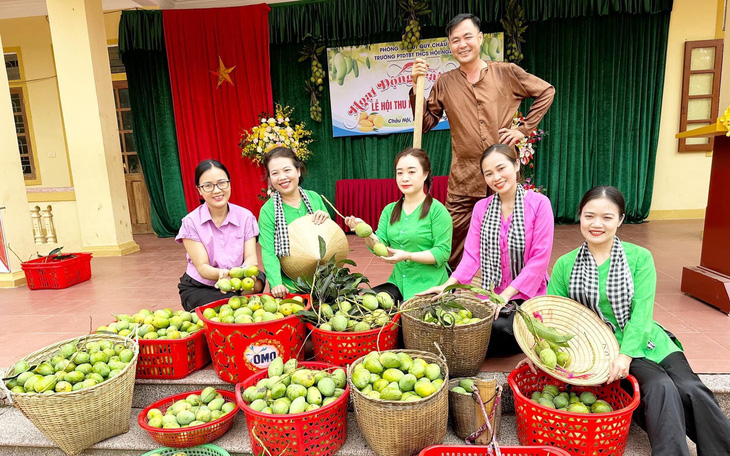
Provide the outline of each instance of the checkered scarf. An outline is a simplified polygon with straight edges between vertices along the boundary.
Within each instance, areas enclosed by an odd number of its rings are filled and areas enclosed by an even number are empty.
[[[499,243],[499,238],[501,223],[501,200],[499,194],[495,194],[486,211],[482,224],[480,236],[480,259],[482,274],[482,287],[487,289],[491,286],[498,287],[502,281],[501,258],[501,251]],[[516,192],[513,213],[508,233],[508,240],[511,276],[513,280],[520,273],[524,266],[525,237],[524,214],[524,203],[525,191],[521,184],[516,183]]]
[[[288,228],[283,210],[281,194],[276,190],[271,197],[272,198],[275,212],[275,230],[274,239],[275,255],[279,258],[290,255]],[[300,186],[299,190],[302,200],[306,206],[308,214],[312,214],[313,212],[309,199],[305,191]]]
[[[633,277],[627,261],[623,247],[618,237],[614,237],[610,258],[610,263],[606,286],[606,294],[619,327],[623,331],[630,317],[632,302],[634,291]],[[598,267],[587,246],[587,242],[583,243],[578,252],[575,263],[572,269],[569,281],[569,297],[581,303],[593,311],[615,332],[615,326],[605,318],[600,309],[599,304],[600,296]],[[649,339],[647,349],[654,349],[654,344]]]

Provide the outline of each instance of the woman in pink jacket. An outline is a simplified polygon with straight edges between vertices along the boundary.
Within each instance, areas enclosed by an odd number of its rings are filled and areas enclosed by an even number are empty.
[[[520,164],[516,149],[503,144],[496,144],[487,149],[482,155],[480,162],[484,180],[495,194],[479,201],[474,207],[461,261],[449,279],[443,285],[429,289],[420,294],[442,293],[444,288],[455,283],[470,284],[481,267],[481,287],[487,289],[493,285],[496,292],[510,303],[497,309],[488,352],[490,356],[504,356],[519,353],[520,349],[515,340],[512,328],[514,316],[514,303],[519,304],[526,300],[546,293],[548,276],[547,271],[551,255],[554,230],[554,218],[549,199],[540,193],[525,190],[519,182],[520,174]]]

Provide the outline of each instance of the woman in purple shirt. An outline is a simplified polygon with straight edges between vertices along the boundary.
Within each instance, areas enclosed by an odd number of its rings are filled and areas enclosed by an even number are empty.
[[[253,214],[248,210],[229,202],[231,192],[230,185],[230,176],[225,166],[215,160],[204,160],[195,169],[195,180],[202,204],[183,219],[176,241],[183,244],[186,250],[188,263],[186,271],[181,278],[178,286],[183,308],[189,311],[197,307],[217,300],[236,295],[235,292],[224,293],[214,287],[218,280],[229,277],[229,269],[241,266],[258,266],[256,239],[259,233],[257,222]],[[263,291],[266,282],[265,275],[260,272],[250,293]]]
[[[480,162],[485,181],[495,194],[476,203],[473,211],[461,261],[447,282],[440,286],[432,288],[420,294],[441,293],[446,286],[458,283],[466,284],[471,283],[480,267],[482,288],[488,289],[492,284],[496,292],[508,302],[521,303],[526,300],[546,293],[548,276],[547,269],[550,261],[554,230],[554,219],[550,201],[542,194],[525,190],[519,182],[520,161],[515,148],[502,144],[496,144],[487,149],[482,155]],[[510,304],[496,311],[488,354],[492,356],[505,356],[521,352],[513,333],[514,306]]]

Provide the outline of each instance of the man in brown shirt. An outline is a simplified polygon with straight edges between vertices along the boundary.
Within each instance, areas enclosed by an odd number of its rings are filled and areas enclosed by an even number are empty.
[[[453,219],[452,253],[449,262],[451,268],[455,269],[461,258],[473,208],[477,201],[487,195],[487,186],[481,174],[479,159],[484,150],[497,142],[514,146],[525,136],[534,130],[552,103],[555,92],[554,87],[545,81],[528,73],[514,63],[485,61],[480,59],[480,51],[483,39],[478,18],[470,14],[460,14],[450,21],[446,28],[450,49],[460,67],[439,75],[424,106],[423,133],[436,126],[445,110],[451,127],[452,149],[452,159],[446,205]],[[520,104],[524,98],[535,98],[523,124],[511,130],[512,119]],[[425,76],[428,70],[428,62],[417,58],[412,67],[412,77]],[[415,108],[415,94],[410,90],[411,106]]]

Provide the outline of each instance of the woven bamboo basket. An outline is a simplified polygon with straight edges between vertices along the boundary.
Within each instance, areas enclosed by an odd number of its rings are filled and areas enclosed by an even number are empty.
[[[449,381],[449,407],[454,431],[459,438],[463,439],[472,434],[484,423],[484,419],[478,420],[477,417],[482,417],[482,412],[475,397],[471,394],[467,395],[450,391],[452,388],[459,385],[461,378],[456,378]],[[502,406],[501,401],[496,401],[497,397],[496,392],[497,384],[496,380],[489,380],[473,378],[474,382],[480,382],[484,384],[485,389],[492,391],[492,395],[482,398],[484,402],[486,412],[491,417],[490,424],[495,433],[495,437],[499,437],[499,429],[501,424]],[[492,437],[488,428],[477,440],[477,444],[485,444],[491,441]],[[495,402],[497,402],[496,410],[492,416]]]
[[[549,375],[561,381],[578,386],[592,386],[605,383],[609,374],[609,365],[619,353],[619,346],[615,336],[610,329],[593,311],[579,303],[568,298],[548,295],[533,298],[527,301],[521,306],[522,310],[531,315],[538,313],[546,326],[554,328],[563,333],[571,333],[575,335],[568,343],[569,347],[562,349],[570,354],[572,360],[566,371],[558,369],[550,369],[542,363],[535,349],[535,339],[520,316],[515,316],[513,326],[514,335],[522,350],[533,363]]]
[[[449,370],[447,364],[440,358],[428,352],[409,350],[390,350],[395,353],[405,352],[413,358],[421,358],[430,363],[439,364],[445,381],[435,393],[421,400],[412,402],[390,401],[371,398],[361,393],[351,382],[352,374],[356,366],[363,362],[364,356],[351,364],[348,370],[348,381],[358,425],[370,447],[380,456],[410,456],[429,446],[442,443],[446,433],[448,421],[448,398]]]
[[[100,441],[129,431],[129,426],[137,359],[139,350],[137,342],[133,339],[109,334],[93,334],[59,342],[32,353],[24,358],[29,365],[35,365],[49,359],[57,353],[64,344],[78,341],[82,343],[94,341],[109,340],[116,344],[123,344],[135,353],[134,357],[118,375],[95,386],[80,391],[50,394],[9,393],[13,403],[40,431],[69,456],[76,455]],[[12,366],[2,376],[7,377],[12,375]]]
[[[491,334],[494,312],[494,307],[488,303],[484,303],[472,293],[463,293],[453,295],[458,303],[473,313],[473,317],[480,318],[479,322],[463,325],[446,327],[436,324],[424,322],[420,318],[424,312],[415,309],[422,309],[431,304],[432,296],[417,296],[408,300],[401,305],[402,315],[402,328],[405,347],[410,350],[419,350],[439,354],[439,348],[445,357],[452,376],[465,377],[476,375],[479,371],[486,355]]]

